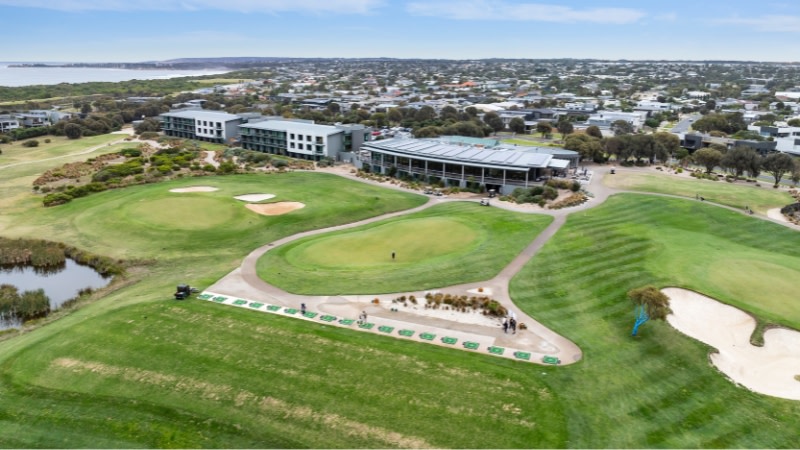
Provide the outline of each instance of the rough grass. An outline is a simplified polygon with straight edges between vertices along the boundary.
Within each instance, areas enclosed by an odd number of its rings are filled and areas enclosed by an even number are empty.
[[[548,216],[519,214],[495,208],[485,208],[471,202],[454,202],[435,206],[417,213],[332,234],[309,237],[277,248],[265,254],[258,262],[257,269],[260,277],[285,290],[296,293],[329,295],[338,294],[371,294],[426,289],[489,279],[493,277],[531,242],[553,219]],[[391,253],[395,249],[398,258],[392,262]]]
[[[694,199],[698,194],[709,201],[743,210],[746,205],[759,214],[765,214],[770,209],[785,206],[793,202],[792,197],[784,190],[776,190],[765,184],[761,187],[740,183],[733,184],[722,181],[713,181],[682,177],[674,175],[645,173],[622,170],[617,170],[617,174],[606,176],[603,181],[608,186],[619,189],[675,195]]]
[[[124,139],[122,135],[103,135],[72,141],[52,136],[53,142],[33,149],[22,147],[10,148],[6,145],[0,146],[4,152],[0,157],[0,211],[0,229],[4,228],[9,224],[16,213],[27,210],[41,208],[42,195],[32,195],[32,183],[40,175],[47,170],[71,162],[84,161],[89,158],[103,154],[116,152],[124,148],[139,145],[135,143],[106,144],[114,141]]]

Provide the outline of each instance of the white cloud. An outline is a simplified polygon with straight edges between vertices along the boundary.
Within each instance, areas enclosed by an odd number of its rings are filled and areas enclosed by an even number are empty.
[[[574,23],[627,24],[637,22],[646,15],[643,11],[629,8],[611,8],[599,7],[582,9],[559,5],[539,3],[514,3],[503,1],[477,0],[453,0],[435,1],[431,0],[427,2],[412,2],[407,5],[407,9],[411,14],[459,20],[525,21],[531,21],[565,23]]]
[[[134,0],[0,0],[0,6],[11,6],[50,9],[65,11],[197,11],[206,10],[229,11],[248,13],[270,13],[295,12],[353,14],[368,14],[384,4],[384,0]]]
[[[743,25],[742,32],[750,30],[769,32],[800,32],[800,16],[782,15],[761,15],[763,16],[749,18],[735,17],[719,19],[713,21],[714,23],[726,25]]]

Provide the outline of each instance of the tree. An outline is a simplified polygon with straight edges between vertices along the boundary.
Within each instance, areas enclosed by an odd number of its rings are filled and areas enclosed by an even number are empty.
[[[667,315],[672,312],[669,307],[669,297],[653,286],[649,285],[640,288],[634,289],[628,292],[628,296],[635,305],[635,324],[631,335],[636,337],[639,327],[649,320],[665,320]]]
[[[587,127],[585,131],[587,135],[600,139],[604,138],[603,137],[601,130],[596,126],[592,125],[592,126]]]
[[[792,157],[784,153],[772,153],[762,160],[762,167],[766,172],[771,174],[774,177],[775,181],[774,187],[778,187],[781,180],[785,173],[793,171],[795,167]]]
[[[619,135],[632,134],[635,130],[633,126],[630,122],[623,120],[615,120],[611,125],[611,129],[615,135]]]
[[[707,173],[711,173],[715,167],[719,165],[724,155],[719,151],[715,149],[711,148],[704,148],[696,151],[693,155],[695,162],[705,167]]]
[[[749,147],[743,146],[736,146],[725,154],[721,160],[719,165],[732,173],[738,178],[746,171],[752,170],[755,164],[760,164],[760,157],[756,151]]]
[[[86,102],[82,104],[81,109],[81,113],[83,114],[87,114],[91,112],[92,112],[92,107],[90,103]]]
[[[793,183],[794,183],[796,187],[799,182],[800,184],[800,159],[795,159],[794,162],[794,168],[791,175],[791,179]]]
[[[552,125],[548,122],[538,122],[536,128],[537,132],[541,133],[542,137],[544,137],[547,135],[552,133]]]
[[[83,133],[82,128],[78,125],[74,123],[69,123],[64,126],[64,132],[65,136],[69,139],[77,139],[81,138]]]
[[[576,151],[580,153],[582,159],[587,159],[595,161],[601,161],[604,159],[603,154],[603,147],[600,139],[591,136],[587,134],[572,134],[567,137],[564,144],[565,149]]]
[[[389,108],[387,113],[387,119],[388,119],[390,123],[394,123],[395,124],[400,123],[403,119],[403,114],[399,108]]]
[[[680,149],[680,138],[676,135],[672,133],[661,132],[657,132],[652,135],[657,145],[662,146],[667,153],[674,156]],[[659,159],[663,161],[663,160],[659,155]]]
[[[332,102],[328,104],[326,109],[329,114],[334,115],[339,114],[341,111],[341,107],[338,102],[337,104],[336,102]]]
[[[146,118],[137,125],[134,129],[136,134],[141,134],[147,132],[156,132],[160,131],[161,127],[160,121],[154,118]]]
[[[566,139],[566,137],[574,131],[574,127],[572,123],[567,120],[563,120],[558,122],[557,127],[558,132],[562,134],[562,139]]]
[[[509,124],[509,128],[514,132],[520,134],[521,134],[525,132],[525,120],[519,117],[514,117],[516,118],[512,118]]]
[[[788,121],[787,124],[790,126],[796,127],[800,127],[800,118],[796,118]]]
[[[502,120],[497,113],[493,112],[489,112],[484,115],[483,121],[496,132],[503,130],[505,126]]]
[[[444,121],[449,120],[454,121],[458,121],[458,111],[453,106],[447,105],[441,109],[439,116],[440,119]]]
[[[416,112],[414,116],[415,121],[420,122],[433,121],[436,117],[436,112],[431,106],[425,105],[418,110]]]

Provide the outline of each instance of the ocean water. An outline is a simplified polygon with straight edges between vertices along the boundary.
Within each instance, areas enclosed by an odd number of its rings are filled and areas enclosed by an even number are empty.
[[[62,83],[103,82],[117,82],[137,79],[141,80],[150,79],[164,79],[180,77],[221,74],[230,72],[229,69],[187,70],[143,70],[121,69],[87,68],[44,68],[40,67],[20,68],[13,68],[8,66],[19,63],[9,62],[0,62],[0,86],[11,87],[33,85],[50,85]]]

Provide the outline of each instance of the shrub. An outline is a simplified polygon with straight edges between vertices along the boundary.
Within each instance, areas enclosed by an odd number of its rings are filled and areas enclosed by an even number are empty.
[[[25,141],[22,145],[25,147],[29,147],[30,148],[39,146],[39,141],[34,139],[30,139],[32,140]]]
[[[542,198],[546,200],[553,200],[557,198],[558,196],[558,191],[554,188],[550,186],[546,186],[542,195]]]
[[[147,131],[140,134],[139,133],[139,138],[143,140],[153,140],[158,139],[160,133],[151,131]]]
[[[51,139],[48,138],[44,140],[44,142],[49,144],[50,142],[51,144]]]
[[[55,206],[63,204],[70,202],[73,198],[72,196],[66,193],[53,193],[45,196],[43,200],[43,205],[46,207]]]
[[[570,187],[570,189],[572,192],[576,192],[580,191],[581,187],[581,185],[578,181],[574,181]]]

